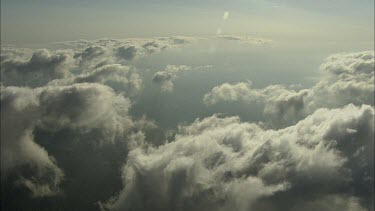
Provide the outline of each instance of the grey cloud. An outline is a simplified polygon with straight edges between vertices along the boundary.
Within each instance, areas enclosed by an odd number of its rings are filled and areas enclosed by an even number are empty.
[[[26,60],[29,56],[30,58],[32,54],[32,50],[31,49],[23,48],[17,48],[5,46],[1,46],[1,52],[0,59],[1,63],[2,61],[14,58],[22,58]]]
[[[12,87],[6,88],[2,87],[1,96],[1,173],[2,183],[11,177],[16,177],[14,183],[25,187],[29,189],[33,196],[40,196],[53,195],[59,193],[59,185],[63,178],[63,173],[54,160],[44,149],[37,144],[33,142],[33,137],[32,130],[36,123],[34,120],[38,115],[38,109],[39,104],[35,92],[29,89]],[[23,169],[28,169],[28,171],[22,170]]]
[[[116,49],[116,54],[117,58],[125,60],[133,60],[137,55],[137,51],[138,51],[135,46],[121,46]]]
[[[108,156],[118,158],[120,163],[126,157],[127,149],[133,149],[149,143],[156,144],[160,138],[149,138],[154,133],[161,133],[155,123],[144,117],[137,119],[132,119],[128,113],[131,103],[127,97],[137,94],[142,87],[142,79],[136,69],[122,62],[114,55],[115,49],[125,44],[116,40],[105,39],[96,42],[84,41],[78,46],[71,46],[66,50],[51,51],[44,49],[40,50],[3,48],[1,60],[2,69],[1,108],[2,119],[1,152],[2,160],[2,182],[13,191],[15,186],[30,193],[35,197],[53,196],[65,192],[60,189],[62,183],[65,188],[72,182],[64,182],[64,174],[58,162],[62,162],[64,169],[72,167],[66,164],[70,160],[64,157],[61,152],[56,152],[55,147],[69,148],[70,154],[77,156],[85,145],[89,151],[91,147],[105,154],[106,150],[114,148],[123,155]],[[126,41],[145,48],[144,52],[152,53],[163,44],[155,44],[150,41]],[[63,130],[66,135],[66,145],[52,142],[54,138],[63,141],[61,135]],[[174,40],[161,39],[160,43],[171,43],[169,47],[177,45]],[[98,165],[106,168],[106,160],[99,160]],[[37,87],[35,88],[24,88],[14,87],[9,85]],[[51,155],[49,149],[52,149],[52,153],[58,160]],[[94,159],[98,159],[102,155],[97,155]],[[86,164],[77,162],[77,166]],[[78,171],[77,178],[82,178]],[[112,148],[104,145],[113,145]],[[77,141],[84,144],[73,143]]]
[[[250,36],[231,35],[230,35],[218,35],[216,38],[218,39],[232,41],[237,41],[246,44],[258,45],[269,44],[273,42],[272,40],[258,37]]]
[[[69,68],[74,65],[73,52],[68,50],[62,50],[54,52],[45,49],[41,49],[33,52],[31,57],[25,59],[21,56],[17,55],[10,56],[2,59],[1,64],[1,71],[2,81],[3,85],[8,86],[30,86],[35,87],[45,85],[49,81],[57,78],[61,78],[66,77],[70,75]]]
[[[62,47],[75,48],[82,49],[94,44],[104,47],[112,48],[113,47],[117,47],[126,44],[130,44],[142,46],[146,47],[153,46],[155,47],[160,46],[165,46],[169,47],[176,46],[184,44],[190,44],[193,42],[202,38],[197,37],[175,36],[168,37],[164,37],[144,38],[131,38],[121,39],[105,38],[94,40],[83,40],[54,43],[55,46]]]
[[[81,199],[87,204],[107,197],[121,188],[116,181],[120,164],[125,161],[122,171],[123,189],[106,202],[100,204],[103,210],[276,210],[367,210],[373,205],[374,165],[374,83],[374,52],[366,52],[332,55],[321,65],[322,77],[313,88],[296,91],[281,85],[272,85],[262,89],[253,88],[251,83],[225,84],[214,88],[204,98],[204,102],[209,105],[225,101],[239,101],[264,105],[264,113],[276,127],[285,129],[266,129],[258,125],[242,121],[237,117],[221,117],[217,115],[196,121],[189,125],[180,125],[176,137],[165,140],[156,123],[143,116],[137,119],[130,116],[131,96],[136,95],[142,87],[141,74],[131,65],[134,60],[150,54],[192,43],[197,38],[177,37],[146,39],[106,39],[65,43],[69,49],[58,51],[2,48],[1,62],[2,68],[1,107],[1,177],[3,184],[25,189],[35,197],[54,196],[68,190],[74,200]],[[161,84],[164,91],[173,91],[173,81],[181,71],[209,69],[211,65],[194,67],[171,65],[154,74],[153,82]],[[258,43],[257,39],[229,36],[222,38],[243,42]],[[100,190],[81,198],[82,194],[96,189]],[[15,87],[9,85],[38,87],[37,88]]]
[[[105,48],[101,46],[97,45],[93,45],[84,49],[80,52],[77,53],[73,56],[76,58],[81,58],[83,62],[84,61],[91,60],[104,55],[108,54],[108,50]]]
[[[205,95],[203,100],[205,104],[212,105],[222,101],[236,101],[248,103],[256,103],[264,105],[264,113],[265,113],[273,125],[282,125],[289,122],[295,123],[302,117],[306,115],[304,110],[306,102],[306,97],[310,94],[310,90],[305,89],[297,92],[280,85],[272,85],[262,89],[253,89],[251,81],[247,83],[242,83],[232,84],[226,83],[213,88],[210,92]]]
[[[88,136],[92,145],[101,145],[118,141],[125,141],[131,134],[135,124],[128,114],[128,110],[130,106],[130,101],[121,95],[115,93],[111,88],[98,84],[83,84],[53,87],[49,86],[35,89],[11,87],[2,87],[1,96],[1,131],[1,160],[2,180],[14,180],[14,185],[20,185],[30,190],[34,196],[44,196],[59,193],[59,186],[63,179],[63,172],[57,165],[55,159],[44,149],[34,141],[33,133],[36,127],[46,131],[55,132],[67,129],[75,131],[83,137]]]
[[[311,88],[298,91],[291,90],[281,85],[272,85],[262,89],[253,89],[250,83],[246,83],[230,84],[226,83],[215,87],[208,93],[204,96],[203,101],[208,105],[216,104],[221,101],[238,101],[248,103],[260,103],[265,105],[264,113],[270,117],[273,125],[279,127],[295,123],[318,108],[337,108],[352,103],[356,105],[360,105],[365,104],[374,105],[374,52],[368,51],[364,52],[345,54],[337,54],[330,57],[321,65],[321,77],[318,83]]]
[[[101,128],[106,135],[104,137],[109,140],[113,140],[115,135],[121,135],[126,129],[131,127],[132,123],[131,119],[127,115],[128,110],[130,107],[130,101],[122,96],[115,94],[111,88],[98,84],[75,84],[70,86],[54,87],[45,87],[39,96],[41,113],[41,126],[51,129],[59,129],[65,127],[80,128],[78,129],[87,130],[93,128]]]
[[[142,78],[138,73],[135,68],[119,64],[107,64],[92,70],[91,72],[87,72],[67,78],[62,79],[54,80],[47,84],[51,86],[56,86],[69,85],[79,83],[98,83],[106,85],[111,87],[117,92],[121,92],[128,95],[132,96],[137,94],[142,88]]]
[[[156,72],[153,77],[153,82],[160,83],[162,84],[161,89],[162,87],[162,91],[169,92],[173,91],[174,83],[173,85],[173,80],[177,77],[177,73],[183,71],[190,70],[191,68],[185,65],[169,65],[164,69],[166,70]]]
[[[357,105],[366,104],[374,105],[374,51],[366,51],[364,52],[331,55],[321,66],[322,78],[312,89],[311,102],[311,107],[336,107],[348,104],[349,103],[353,103]]]
[[[171,80],[173,76],[173,73],[168,72],[164,71],[158,71],[160,72],[156,72],[154,75],[153,80],[155,82],[161,82]]]
[[[332,195],[328,195],[323,197],[307,202],[297,204],[292,210],[293,211],[303,210],[308,211],[322,210],[327,211],[335,211],[339,210],[348,211],[354,210],[359,211],[366,211],[367,209],[362,207],[359,199],[355,197],[347,196]]]
[[[174,48],[187,45],[201,38],[193,37],[180,37],[168,37],[146,38],[113,39],[107,38],[96,40],[90,41],[84,40],[69,42],[60,43],[56,43],[57,46],[73,48],[80,53],[77,53],[77,57],[78,56],[89,54],[90,55],[94,54],[96,56],[104,55],[103,51],[108,50],[113,57],[120,62],[125,62],[154,53],[160,52],[166,49]]]
[[[289,210],[293,207],[304,207],[314,210],[326,207],[327,200],[334,199],[334,207],[349,211],[355,208],[366,210],[373,202],[373,170],[374,114],[374,109],[370,106],[357,107],[350,105],[340,109],[320,109],[295,125],[279,130],[265,130],[254,124],[241,122],[238,117],[221,118],[217,115],[196,121],[190,125],[181,127],[174,141],[157,148],[137,149],[131,151],[123,170],[123,190],[107,202],[101,204],[103,210],[247,210],[266,208],[266,210]]]
[[[372,74],[374,70],[374,51],[364,51],[364,52],[341,54],[337,54],[333,55],[326,59],[326,61],[321,65],[321,69],[326,72],[336,75],[341,75],[345,73],[353,75],[366,74]]]
[[[128,65],[120,64],[116,63],[113,57],[107,49],[100,46],[90,46],[82,51],[74,54],[72,50],[60,50],[53,52],[43,49],[39,50],[21,49],[1,49],[5,52],[1,62],[2,69],[1,70],[2,80],[1,82],[3,86],[18,86],[41,87],[46,85],[51,86],[58,86],[71,85],[75,83],[99,83],[107,85],[118,91],[134,96],[142,89],[142,79],[136,69]]]
[[[23,86],[40,87],[45,85],[52,80],[69,78],[78,74],[91,72],[96,69],[111,64],[119,64],[126,65],[133,60],[139,58],[168,49],[186,45],[197,39],[192,37],[163,37],[159,38],[139,39],[102,39],[91,41],[84,40],[54,44],[58,47],[63,47],[63,50],[50,51],[46,49],[33,50],[29,49],[21,49],[6,47],[1,48],[1,67],[2,84],[5,86]],[[137,77],[135,74],[133,77]]]
[[[208,65],[202,66],[191,67],[184,65],[166,65],[168,66],[164,69],[166,70],[156,72],[153,77],[153,82],[161,84],[161,88],[163,92],[172,92],[174,87],[173,80],[177,78],[177,74],[180,72],[190,70],[201,70],[208,69],[212,68],[212,65]]]
[[[181,46],[187,45],[199,38],[189,37],[160,37],[162,38],[144,39],[132,39],[122,40],[120,44],[114,46],[114,50],[116,55],[119,60],[123,60],[128,61],[141,57],[151,54],[160,52],[166,49],[175,48]]]

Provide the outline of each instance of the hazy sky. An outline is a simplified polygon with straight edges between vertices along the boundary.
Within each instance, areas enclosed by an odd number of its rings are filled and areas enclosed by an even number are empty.
[[[3,44],[27,44],[82,39],[94,39],[104,37],[122,38],[131,37],[146,37],[180,35],[198,36],[215,34],[219,28],[226,34],[246,34],[270,37],[278,40],[286,38],[296,40],[348,42],[373,42],[373,14],[374,2],[370,0],[320,0],[316,1],[300,0],[236,0],[232,1],[216,0],[207,0],[203,1],[193,0],[184,1],[180,0],[171,1],[163,0],[146,1],[142,0],[114,0],[106,1],[92,0],[66,1],[48,0],[2,0],[1,5],[1,38]],[[229,12],[228,20],[223,20],[223,12]]]

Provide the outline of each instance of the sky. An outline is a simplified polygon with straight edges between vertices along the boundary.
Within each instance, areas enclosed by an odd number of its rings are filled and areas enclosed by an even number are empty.
[[[280,38],[319,41],[340,41],[345,42],[372,41],[374,33],[371,27],[374,23],[373,18],[374,2],[370,0],[356,0],[302,1],[286,0],[282,1],[270,0],[239,0],[231,1],[215,0],[197,1],[193,0],[185,1],[168,1],[164,0],[152,1],[113,0],[109,1],[50,1],[38,0],[34,1],[18,0],[14,1],[4,0],[1,4],[1,15],[2,19],[1,32],[3,43],[29,44],[80,39],[95,39],[105,37],[121,38],[136,37],[148,37],[178,35],[198,36],[215,34],[219,26],[227,34],[248,34]],[[227,21],[222,20],[223,13],[227,11],[230,15]]]
[[[57,211],[61,210],[84,211],[299,211],[374,211],[374,118],[375,114],[374,43],[374,1],[370,0],[156,0],[89,0],[1,0],[1,11],[0,102],[1,132],[1,211]]]

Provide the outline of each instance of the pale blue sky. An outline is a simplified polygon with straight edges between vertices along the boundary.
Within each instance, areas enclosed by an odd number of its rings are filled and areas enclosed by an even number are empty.
[[[17,44],[46,43],[58,41],[81,39],[92,39],[104,37],[122,38],[131,37],[145,37],[179,35],[192,36],[202,36],[215,35],[219,26],[227,34],[243,34],[270,37],[274,39],[289,39],[302,41],[353,42],[372,42],[374,34],[373,26],[374,0],[242,0],[177,0],[173,1],[167,0],[106,0],[66,0],[62,1],[54,0],[1,0],[1,38],[3,44]],[[225,11],[229,12],[229,19],[225,21],[221,20]]]

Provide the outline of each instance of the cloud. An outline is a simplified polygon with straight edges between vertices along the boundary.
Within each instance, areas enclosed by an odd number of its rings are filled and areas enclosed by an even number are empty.
[[[237,41],[246,44],[260,45],[272,43],[273,42],[272,40],[258,37],[250,36],[231,35],[221,35],[221,29],[220,32],[218,30],[217,34],[219,34],[215,37],[218,39],[230,41]]]
[[[292,211],[304,210],[308,211],[321,210],[330,211],[343,210],[347,210],[366,211],[367,209],[362,207],[359,199],[355,197],[350,197],[334,195],[328,195],[315,200],[313,200],[308,202],[297,204],[296,206],[292,208]]]
[[[177,76],[178,73],[183,71],[192,70],[199,70],[212,68],[212,65],[199,66],[195,67],[191,67],[184,65],[166,65],[168,66],[164,69],[166,70],[156,72],[153,77],[153,82],[161,84],[161,88],[163,92],[172,92],[174,87],[173,80],[178,77]]]
[[[0,59],[1,63],[2,61],[17,57],[20,58],[24,58],[31,57],[32,53],[32,50],[27,48],[13,48],[15,47],[1,45],[1,52]]]
[[[62,50],[51,52],[46,49],[41,49],[33,52],[31,57],[25,59],[21,56],[25,55],[21,53],[15,54],[8,51],[4,56],[1,61],[1,67],[2,84],[8,86],[30,86],[35,87],[40,86],[45,84],[49,81],[58,78],[62,78],[66,77],[71,74],[68,69],[73,66],[74,62],[73,56],[73,52],[69,50]]]
[[[106,54],[102,51],[108,51],[114,58],[120,62],[125,62],[151,54],[160,52],[167,49],[175,48],[184,46],[192,43],[202,38],[194,37],[172,36],[170,37],[142,38],[117,39],[105,38],[91,41],[85,40],[74,41],[58,43],[55,43],[56,46],[63,47],[73,48],[77,51],[83,51],[81,54],[85,55],[85,53],[91,55],[93,54],[97,56]]]
[[[128,110],[131,104],[129,100],[125,98],[120,94],[115,94],[111,88],[98,84],[87,84],[75,84],[70,86],[54,87],[48,87],[44,88],[39,97],[41,110],[42,126],[57,129],[64,127],[68,127],[79,128],[84,130],[88,130],[92,128],[100,128],[108,130],[106,133],[107,138],[120,134],[132,125],[131,121],[127,115]]]
[[[222,101],[238,101],[248,103],[259,103],[264,105],[264,112],[270,119],[272,124],[277,127],[293,124],[297,122],[307,115],[310,114],[318,108],[337,108],[352,103],[356,105],[360,105],[365,104],[374,105],[374,52],[368,51],[356,53],[342,54],[331,55],[321,66],[321,77],[318,83],[311,88],[298,91],[291,90],[281,85],[271,85],[262,89],[252,89],[251,82],[245,83],[230,84],[226,83],[215,87],[208,93],[204,96],[203,101],[208,105],[212,105]]]
[[[48,155],[47,151],[35,142],[33,132],[37,128],[54,133],[63,130],[75,131],[80,136],[79,140],[83,142],[87,138],[88,144],[101,145],[124,140],[131,134],[135,124],[128,114],[130,106],[130,101],[121,95],[116,93],[109,87],[93,83],[84,83],[65,86],[54,87],[50,86],[34,89],[13,87],[2,87],[1,96],[1,122],[1,130],[6,132],[1,132],[1,160],[2,180],[9,180],[30,190],[34,196],[43,196],[56,194],[59,190],[59,185],[63,178],[63,173],[52,156]]]
[[[135,58],[137,55],[137,50],[135,46],[121,46],[116,49],[116,56],[121,59],[127,60],[131,60]]]
[[[242,210],[263,209],[270,210],[289,210],[293,207],[304,207],[314,210],[327,207],[327,200],[334,200],[334,207],[349,211],[353,208],[360,210],[370,206],[373,201],[373,190],[374,108],[366,105],[359,107],[349,105],[341,109],[319,109],[305,119],[295,125],[279,130],[265,130],[253,123],[241,122],[238,117],[230,117],[222,118],[217,115],[196,121],[189,126],[180,126],[180,132],[175,136],[175,140],[157,148],[152,147],[135,149],[129,153],[128,159],[123,169],[123,189],[120,193],[101,205],[103,210]]]
[[[183,65],[177,65],[179,66],[173,65],[169,65],[164,69],[166,70],[156,72],[153,77],[153,82],[160,83],[162,84],[162,91],[167,92],[172,92],[173,90],[174,85],[172,81],[177,77],[177,73],[183,71],[190,70],[191,68],[187,66]]]
[[[192,37],[175,36],[171,37],[165,37],[137,39],[115,39],[105,38],[91,41],[83,40],[67,42],[55,43],[54,47],[61,47],[61,50],[54,50],[40,49],[36,50],[21,48],[1,47],[1,66],[2,84],[5,86],[21,86],[40,87],[48,84],[51,80],[71,78],[79,74],[90,72],[106,65],[116,64],[120,64],[124,66],[130,66],[131,62],[149,55],[161,52],[167,49],[182,47],[207,38],[199,37]],[[260,38],[231,35],[221,35],[216,37],[221,39],[241,41],[245,43],[260,44],[268,42],[267,40]],[[164,84],[164,90],[173,90],[173,83],[170,81]]]
[[[280,125],[294,123],[306,115],[305,109],[306,100],[305,98],[310,94],[310,90],[306,89],[297,92],[289,89],[281,85],[272,85],[262,89],[253,89],[251,81],[247,83],[241,83],[233,84],[225,83],[219,86],[214,87],[209,93],[205,94],[203,100],[206,105],[212,105],[224,101],[237,101],[251,104],[252,103],[256,103],[264,106],[264,113],[275,126]]]
[[[121,92],[128,95],[132,96],[137,94],[142,88],[142,78],[138,73],[136,69],[129,66],[118,64],[107,64],[100,67],[94,69],[90,72],[85,72],[75,76],[67,78],[54,80],[48,83],[48,85],[53,86],[57,86],[70,85],[80,83],[98,83],[106,85],[112,88],[117,92]]]
[[[313,95],[312,106],[317,107],[327,106],[328,107],[335,107],[345,105],[349,103],[353,103],[357,105],[366,104],[374,105],[374,51],[367,51],[363,52],[331,55],[321,66],[322,78],[312,89]]]
[[[263,88],[253,88],[251,82],[231,84],[225,83],[214,88],[204,96],[204,103],[211,105],[225,101],[238,101],[263,105],[265,117],[274,128],[247,122],[241,122],[239,117],[222,117],[218,114],[202,119],[198,119],[191,124],[178,126],[178,132],[164,131],[144,115],[132,117],[129,110],[143,87],[142,73],[135,68],[133,61],[164,50],[188,45],[202,38],[176,37],[144,39],[103,39],[91,41],[82,40],[59,44],[64,50],[1,48],[2,79],[1,84],[1,180],[5,187],[3,191],[8,198],[15,196],[22,206],[29,207],[22,197],[25,192],[36,199],[31,204],[37,206],[50,206],[45,201],[63,205],[63,209],[93,210],[95,202],[113,197],[107,201],[99,203],[103,210],[271,210],[366,210],[373,205],[374,166],[374,107],[374,52],[364,52],[332,55],[321,66],[322,75],[318,83],[309,89],[296,90],[282,85],[273,85]],[[212,65],[200,66],[168,65],[165,69],[154,74],[152,81],[161,85],[162,91],[172,91],[175,79],[184,71],[210,69]],[[223,35],[216,38],[256,44],[268,42],[260,38]],[[122,174],[123,188],[119,183]]]
[[[40,87],[55,79],[63,79],[70,78],[78,74],[86,73],[109,64],[115,64],[128,65],[133,60],[168,49],[184,46],[192,43],[199,38],[175,36],[177,37],[166,37],[143,39],[110,39],[106,38],[92,41],[82,40],[70,42],[55,43],[55,47],[61,47],[62,49],[54,51],[43,49],[36,50],[6,47],[1,47],[1,66],[2,84],[5,86],[21,86]]]
[[[61,182],[64,176],[62,171],[57,165],[53,157],[49,156],[47,152],[33,141],[33,137],[32,130],[35,125],[34,119],[37,115],[37,109],[39,103],[35,94],[32,90],[24,88],[6,88],[2,87],[1,96],[1,173],[1,177],[2,183],[13,177],[17,178],[12,182],[20,186],[23,186],[29,189],[33,196],[44,196],[57,194],[60,191],[58,186]]]
[[[43,49],[37,50],[6,47],[2,46],[1,51],[2,80],[1,85],[1,104],[2,124],[1,147],[2,184],[6,184],[6,191],[18,190],[34,197],[56,196],[65,192],[77,196],[68,188],[76,181],[84,180],[85,170],[91,172],[84,159],[71,163],[70,158],[66,157],[63,152],[68,150],[66,154],[79,157],[81,153],[88,153],[99,168],[107,169],[109,175],[115,177],[118,173],[116,167],[108,169],[107,162],[111,159],[117,159],[120,164],[126,156],[128,149],[133,149],[148,144],[158,144],[164,135],[152,120],[147,119],[144,115],[140,118],[132,118],[128,112],[131,106],[130,98],[138,94],[142,87],[142,77],[136,68],[130,64],[131,60],[137,59],[166,49],[190,44],[195,38],[181,37],[166,37],[163,38],[117,40],[113,39],[104,39],[92,41],[81,40],[76,42],[57,44],[65,46],[63,50],[51,50]],[[87,198],[92,202],[99,200],[100,193]],[[97,180],[99,176],[92,176],[92,180],[86,183],[91,184]],[[66,168],[68,170],[69,181],[64,180]],[[72,166],[79,166],[80,170],[76,170],[71,174]],[[81,184],[76,184],[85,190],[86,186]],[[125,46],[134,46],[129,49]]]
[[[81,62],[89,61],[101,56],[108,55],[108,49],[102,46],[93,44],[76,53],[75,53],[74,57],[77,58],[79,58],[83,61]]]

